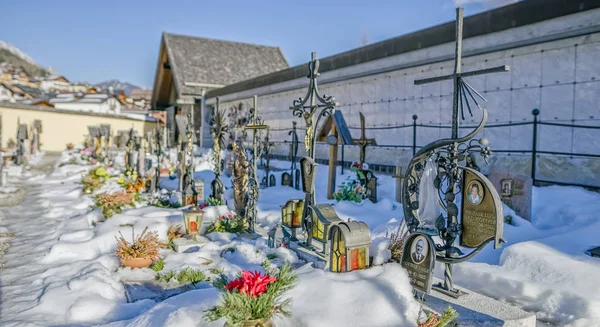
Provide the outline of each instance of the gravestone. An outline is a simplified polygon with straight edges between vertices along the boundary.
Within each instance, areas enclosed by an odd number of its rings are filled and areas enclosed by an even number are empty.
[[[291,176],[289,173],[285,172],[282,174],[281,181],[281,185],[284,186],[292,186],[292,183]]]
[[[261,180],[260,186],[262,189],[263,187],[263,189],[268,187],[268,181],[266,176]]]
[[[403,181],[402,168],[401,166],[396,166],[396,174],[392,176],[396,181],[396,202],[402,203],[402,185]]]
[[[276,180],[274,175],[270,175],[269,180],[269,187],[277,186],[276,185]]]
[[[204,180],[200,178],[195,178],[194,181],[194,186],[196,190],[197,194],[197,203],[201,203],[204,199]]]
[[[374,203],[378,202],[377,201],[377,178],[373,173],[373,172],[369,170],[365,172],[366,179],[366,183],[365,187],[367,191],[368,195],[367,198]]]
[[[532,190],[533,182],[530,176],[515,174],[505,170],[491,168],[489,178],[500,195],[501,201],[514,210],[516,214],[525,219],[531,222]]]
[[[41,120],[37,119],[36,118],[33,122],[33,152],[35,152],[36,153],[40,151],[40,134],[42,131],[42,124]]]
[[[401,264],[408,274],[411,286],[415,289],[419,290],[425,293],[429,293],[431,290],[433,279],[433,272],[435,265],[435,244],[429,235],[421,233],[413,233],[405,241],[401,260]]]
[[[17,151],[16,164],[20,165],[24,163],[25,161],[27,144],[28,136],[27,125],[25,124],[19,124],[17,134]]]

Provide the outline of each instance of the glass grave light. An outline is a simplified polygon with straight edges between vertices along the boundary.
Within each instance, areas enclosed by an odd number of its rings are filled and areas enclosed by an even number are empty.
[[[194,241],[199,233],[202,226],[204,211],[199,208],[200,207],[195,206],[191,206],[191,207],[184,211],[184,223],[186,231],[186,234],[190,236]]]
[[[313,239],[318,242],[322,243],[322,255],[327,255],[329,242],[329,229],[334,225],[343,222],[330,204],[319,204],[310,207],[311,211],[310,215],[312,219],[310,230]]]
[[[332,226],[330,230],[330,272],[347,272],[357,270],[366,269],[369,265],[369,249],[371,242],[371,237],[369,228],[364,222],[352,221],[340,223]]]
[[[281,207],[282,213],[282,225],[286,227],[292,231],[291,240],[296,241],[296,229],[302,227],[302,219],[304,208],[304,200],[293,199],[295,200],[288,200],[285,205]]]

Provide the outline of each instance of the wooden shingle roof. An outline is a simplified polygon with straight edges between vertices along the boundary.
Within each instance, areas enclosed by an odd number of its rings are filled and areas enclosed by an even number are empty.
[[[200,94],[202,87],[196,84],[221,86],[228,85],[284,69],[289,66],[279,47],[274,47],[188,36],[172,34],[164,32],[163,39],[168,54],[170,67],[172,71],[178,96]]]

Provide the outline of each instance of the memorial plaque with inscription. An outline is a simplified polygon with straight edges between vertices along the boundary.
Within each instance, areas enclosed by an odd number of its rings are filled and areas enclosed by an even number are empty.
[[[274,175],[270,175],[269,180],[269,186],[271,187],[276,186],[276,180]]]
[[[532,190],[533,182],[529,176],[510,173],[511,172],[495,169],[491,169],[489,177],[495,188],[499,191],[501,200],[504,203],[509,207],[514,210],[516,214],[525,219],[531,221]]]
[[[415,289],[428,293],[431,291],[433,276],[433,272],[435,265],[435,244],[429,235],[420,233],[414,233],[409,236],[405,242],[402,255],[401,264],[406,271],[409,277],[410,283]]]
[[[473,169],[469,168],[465,168],[463,175],[462,191],[462,232],[460,242],[463,247],[476,248],[490,239],[494,239],[495,243],[493,248],[499,248],[503,231],[504,219],[502,213],[502,208],[499,196],[496,190],[488,179],[480,173]]]

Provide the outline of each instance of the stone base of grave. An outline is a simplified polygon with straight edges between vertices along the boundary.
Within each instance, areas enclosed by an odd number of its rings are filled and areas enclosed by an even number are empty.
[[[432,289],[431,294],[425,295],[423,304],[425,312],[434,312],[441,315],[449,305],[458,312],[459,316],[454,322],[459,326],[476,327],[500,326],[509,327],[536,327],[536,318],[535,314],[527,312],[515,306],[501,302],[467,289],[456,287],[460,290],[468,294],[457,299],[438,292]],[[442,281],[434,276],[433,283],[434,285]]]
[[[206,237],[198,235],[196,236],[196,240],[184,238],[177,238],[173,240],[173,246],[175,251],[180,253],[185,252],[194,252],[198,250],[203,244],[210,242]]]
[[[298,242],[290,242],[290,249],[294,251],[298,256],[299,258],[304,260],[308,262],[312,262],[314,267],[318,269],[326,269],[328,265],[328,260],[327,256],[321,253],[321,248],[316,246],[314,251],[305,247],[302,243]]]
[[[17,205],[23,202],[25,198],[27,193],[25,189],[19,188],[14,192],[8,193],[4,193],[0,192],[0,207],[4,207],[13,206]]]
[[[123,281],[122,284],[124,285],[125,293],[128,303],[132,303],[140,300],[149,299],[158,302],[162,301],[173,296],[175,296],[190,290],[196,289],[197,287],[191,284],[183,285],[164,285],[156,281],[149,280],[151,281]]]

